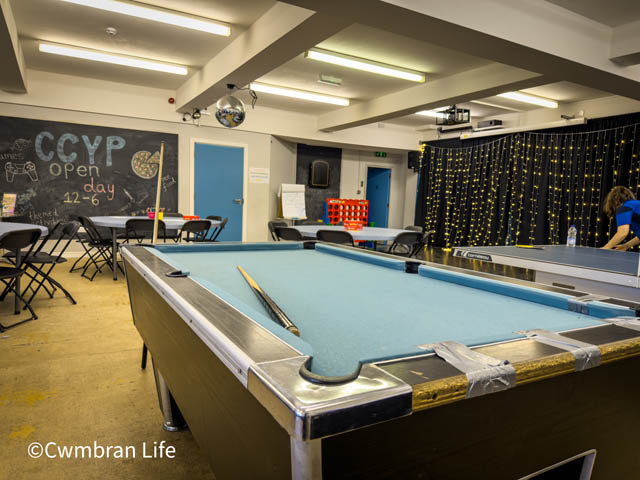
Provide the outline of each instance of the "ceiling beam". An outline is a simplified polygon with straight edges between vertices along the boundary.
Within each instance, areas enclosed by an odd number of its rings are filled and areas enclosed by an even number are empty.
[[[308,49],[348,26],[351,22],[299,7],[278,2],[254,23],[207,63],[202,69],[187,80],[177,91],[177,111],[184,112],[197,108],[208,107],[226,93],[226,85],[231,83],[241,87],[264,75]]]
[[[502,92],[534,87],[550,82],[549,78],[536,73],[500,64],[492,64],[422,84],[368,101],[322,115],[318,120],[318,129],[325,131],[334,131],[381,121],[426,110],[495,95]]]
[[[288,3],[348,19],[352,21],[497,62],[631,98],[640,99],[640,70],[622,67],[609,60],[611,28],[544,1],[482,0],[458,0],[454,1],[428,0],[322,0],[282,0]]]
[[[640,64],[640,21],[636,21],[614,28],[611,43],[610,58],[612,61],[624,66],[636,65]]]
[[[10,4],[10,0],[0,0],[0,58],[2,58],[2,66],[0,69],[0,89],[10,92],[21,93],[27,93],[25,64],[23,55],[19,41],[18,34]]]

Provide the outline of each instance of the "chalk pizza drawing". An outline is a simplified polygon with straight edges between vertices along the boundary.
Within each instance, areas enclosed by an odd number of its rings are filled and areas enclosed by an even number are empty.
[[[159,152],[151,153],[147,151],[139,151],[132,156],[131,165],[133,172],[139,177],[143,179],[151,179],[157,176],[159,164],[158,164],[160,156]]]

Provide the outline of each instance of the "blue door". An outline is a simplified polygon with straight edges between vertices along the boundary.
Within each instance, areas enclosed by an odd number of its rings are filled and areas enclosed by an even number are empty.
[[[194,155],[194,214],[204,218],[210,215],[217,215],[229,219],[225,228],[218,238],[218,241],[242,241],[243,200],[244,148],[223,146],[196,143]]]
[[[368,167],[367,178],[366,197],[369,202],[369,222],[375,222],[375,227],[382,227],[386,228],[388,225],[389,199],[390,193],[390,181],[391,169]]]

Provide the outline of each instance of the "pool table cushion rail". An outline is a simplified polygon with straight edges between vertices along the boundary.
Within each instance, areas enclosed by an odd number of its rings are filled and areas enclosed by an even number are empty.
[[[596,368],[600,365],[640,356],[640,319],[633,317],[619,317],[605,320],[608,324],[596,327],[590,327],[561,333],[559,336],[565,341],[565,346],[546,341],[546,339],[534,336],[491,345],[472,347],[473,351],[507,363],[515,370],[515,382],[507,388],[516,387],[558,376],[577,373],[587,368]],[[412,387],[412,412],[436,407],[470,398],[471,383],[468,375],[435,353],[431,353],[424,356],[393,360],[377,363],[377,366],[406,382]],[[595,361],[579,361],[575,355],[582,356],[584,346],[589,349]],[[497,371],[496,378],[502,380]]]
[[[270,411],[279,424],[294,438],[304,441],[322,438],[411,414],[412,410],[412,388],[404,382],[372,364],[364,364],[356,378],[347,383],[314,384],[297,374],[310,358],[303,356],[252,365],[249,370],[248,389],[265,408]]]

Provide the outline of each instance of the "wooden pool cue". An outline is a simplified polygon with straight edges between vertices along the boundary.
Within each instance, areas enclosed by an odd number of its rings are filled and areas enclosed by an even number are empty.
[[[152,243],[155,244],[157,243],[158,228],[159,224],[160,200],[161,198],[162,176],[162,169],[163,163],[164,147],[165,143],[162,140],[160,147],[160,156],[158,164],[158,173],[157,190],[155,208]]]
[[[248,275],[246,271],[239,265],[237,267],[240,272],[267,309],[275,321],[287,330],[297,336],[301,336],[299,330],[295,324],[293,324],[287,316],[277,304],[266,294],[252,277]]]

